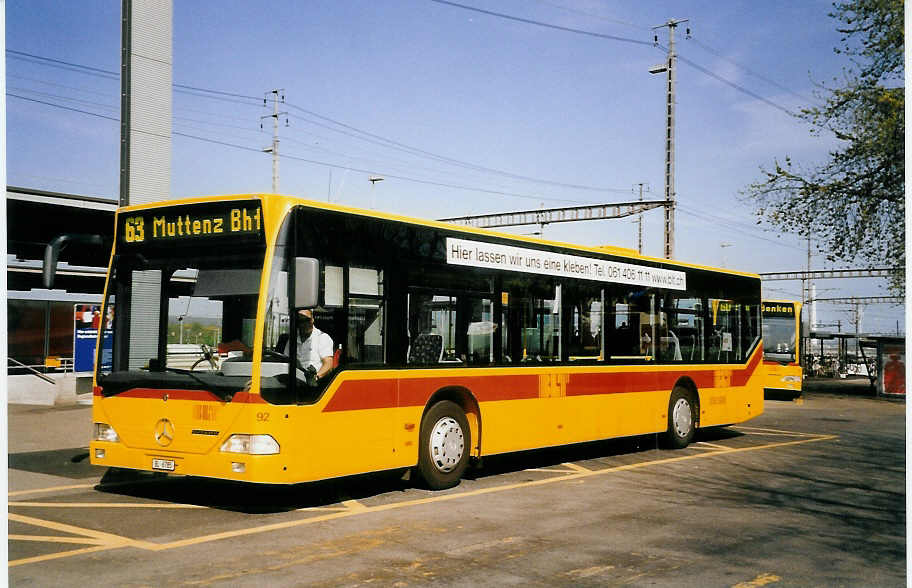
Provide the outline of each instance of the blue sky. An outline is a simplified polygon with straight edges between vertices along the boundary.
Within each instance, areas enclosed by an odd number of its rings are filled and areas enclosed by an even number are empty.
[[[176,196],[270,191],[272,175],[271,156],[257,151],[271,143],[271,125],[261,99],[271,89],[284,88],[289,125],[280,127],[280,192],[427,218],[633,200],[638,182],[650,186],[646,199],[663,196],[664,76],[648,74],[649,67],[665,60],[664,50],[653,46],[653,27],[673,18],[690,18],[675,34],[681,61],[677,73],[676,178],[676,258],[758,272],[799,270],[807,266],[806,243],[756,225],[752,205],[738,193],[761,176],[760,168],[786,156],[810,166],[824,160],[836,139],[816,136],[786,113],[815,102],[816,84],[839,78],[845,62],[832,51],[839,42],[829,1],[775,2],[609,2],[605,0],[465,0],[465,5],[602,36],[580,34],[498,17],[426,0],[259,2],[214,1],[174,2],[173,83],[226,93],[174,91],[171,193]],[[8,184],[114,198],[118,192],[119,123],[119,79],[120,51],[120,1],[6,0],[7,92],[33,101],[7,95]],[[545,226],[546,239],[636,247],[636,225],[629,219]],[[819,297],[886,294],[878,280],[820,281]],[[878,305],[866,309],[863,330],[892,331],[904,321],[901,307]],[[657,210],[644,214],[645,253],[658,256],[662,253],[662,212]],[[800,282],[769,282],[764,292],[767,297],[800,298]],[[820,304],[818,321],[848,323],[852,318],[843,306]],[[659,44],[667,46],[667,30],[659,29]],[[816,253],[812,266],[829,267]],[[387,178],[371,187],[370,174]],[[83,111],[64,110],[35,100]]]

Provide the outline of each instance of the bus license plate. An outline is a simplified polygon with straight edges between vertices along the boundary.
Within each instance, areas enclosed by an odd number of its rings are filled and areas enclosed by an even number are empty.
[[[152,468],[157,470],[174,471],[175,469],[175,461],[166,459],[152,459]]]

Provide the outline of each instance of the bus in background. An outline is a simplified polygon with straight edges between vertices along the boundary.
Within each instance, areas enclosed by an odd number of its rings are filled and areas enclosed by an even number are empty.
[[[95,465],[274,484],[298,483],[381,470],[415,468],[427,486],[436,490],[457,485],[470,460],[487,455],[633,435],[661,434],[669,448],[686,447],[698,428],[740,423],[763,413],[759,276],[646,257],[626,249],[576,246],[276,195],[235,195],[131,206],[119,209],[105,295],[105,308],[114,307],[113,347],[97,361],[90,456]],[[188,314],[205,318],[219,349],[231,351],[190,369],[177,367],[171,352],[179,318]],[[321,348],[315,370],[311,337],[318,330]]]
[[[762,319],[764,391],[767,398],[782,397],[796,398],[801,395],[803,377],[801,347],[801,315],[802,303],[794,301],[763,300]]]

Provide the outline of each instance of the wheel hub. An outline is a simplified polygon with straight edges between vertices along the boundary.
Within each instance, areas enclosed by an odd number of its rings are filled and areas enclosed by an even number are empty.
[[[450,417],[444,417],[437,421],[431,431],[429,442],[430,455],[436,468],[443,473],[447,473],[453,470],[461,460],[465,448],[464,439],[464,434],[461,427],[457,421]]]
[[[685,398],[679,398],[674,405],[672,422],[677,435],[682,438],[686,437],[692,429],[693,421],[692,409],[690,403]]]

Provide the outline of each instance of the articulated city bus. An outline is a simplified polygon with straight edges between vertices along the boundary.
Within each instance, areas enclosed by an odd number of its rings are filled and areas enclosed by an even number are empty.
[[[764,300],[762,304],[763,372],[765,380],[764,392],[768,395],[797,397],[801,395],[803,378],[801,348],[801,302],[791,301]]]
[[[105,295],[106,310],[114,306],[113,344],[98,351],[90,461],[96,465],[274,484],[297,483],[381,470],[414,468],[430,489],[457,485],[471,458],[616,437],[660,433],[670,447],[686,447],[698,428],[743,422],[763,413],[760,279],[755,275],[645,257],[623,248],[575,246],[276,195],[234,195],[120,208]],[[319,341],[319,371],[300,362],[298,348],[313,351],[313,336]],[[179,356],[191,342],[211,353],[201,362]]]

